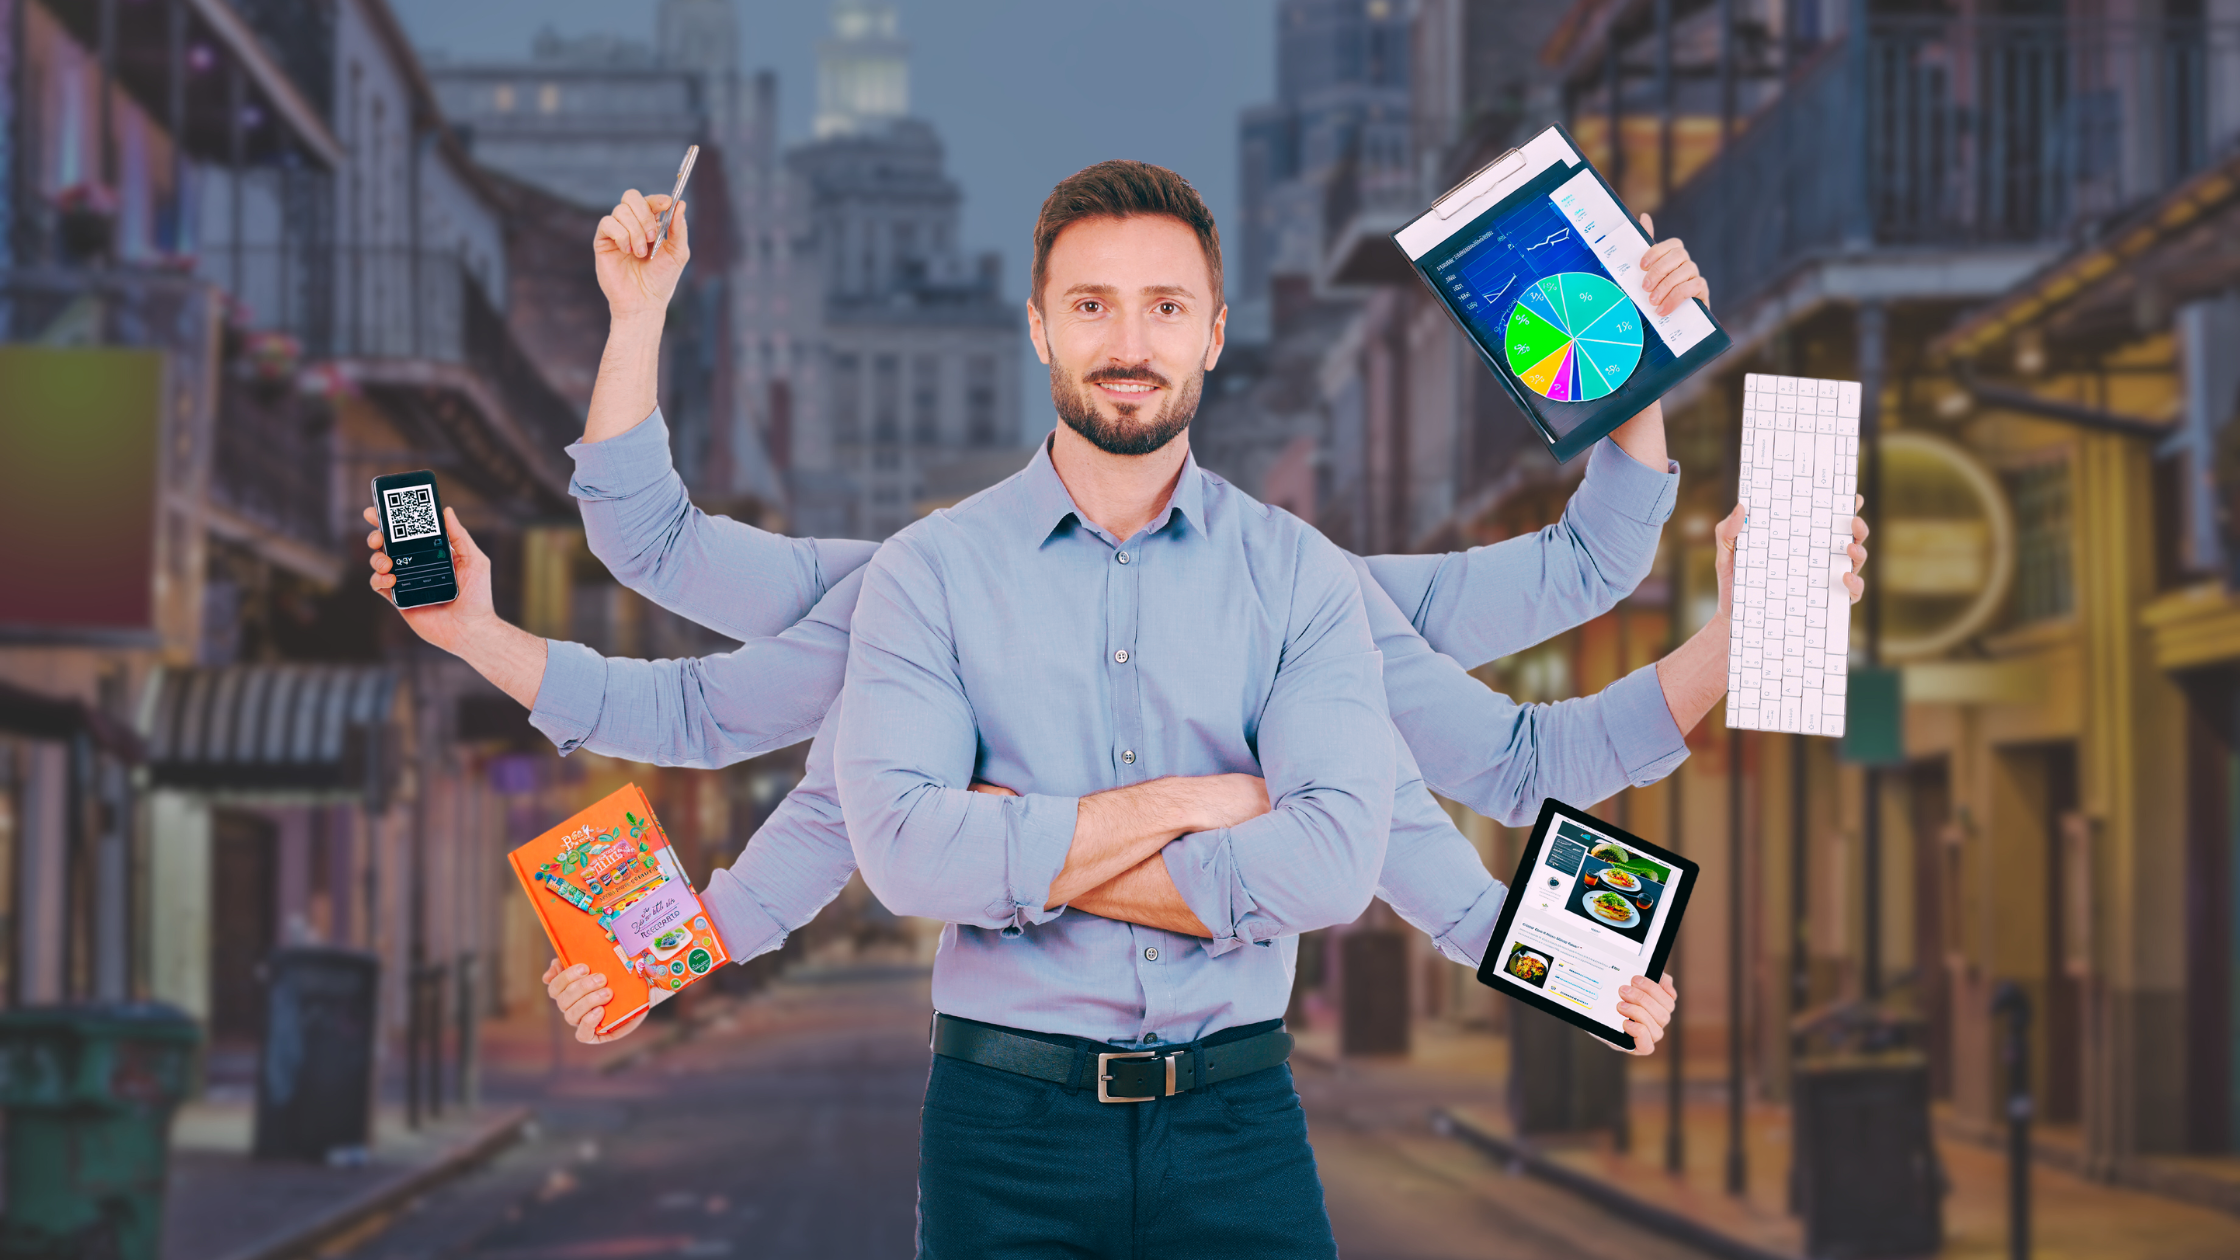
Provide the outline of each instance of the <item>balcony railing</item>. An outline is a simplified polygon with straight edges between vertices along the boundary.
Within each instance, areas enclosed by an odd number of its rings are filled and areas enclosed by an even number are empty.
[[[311,249],[299,244],[206,247],[198,261],[198,271],[233,296],[251,326],[295,334],[309,358],[412,359],[462,363],[467,289],[476,283],[452,251],[372,246]]]
[[[1778,97],[1657,212],[1660,228],[1685,237],[1723,307],[1746,303],[1815,258],[1890,248],[2061,245],[2088,239],[2112,218],[2204,166],[2229,147],[2240,127],[2240,26],[2189,20],[2119,23],[2029,19],[1886,19],[1871,23],[1863,47],[1835,40],[1806,60]]]
[[[351,360],[363,363],[412,362],[463,367],[478,375],[532,442],[553,452],[573,441],[581,429],[581,416],[552,390],[515,343],[502,314],[487,295],[483,281],[454,252],[396,247],[340,247],[314,252],[295,247],[253,246],[205,251],[198,270],[233,294],[253,327],[291,333],[300,340],[307,360]]]
[[[130,346],[194,353],[201,350],[212,330],[208,321],[208,285],[178,272],[128,267],[103,268],[41,267],[0,269],[0,342]]]
[[[47,268],[0,271],[0,341],[35,342],[61,346],[108,346],[159,349],[169,353],[173,399],[201,399],[207,372],[219,372],[217,417],[167,416],[165,426],[191,450],[209,426],[214,445],[209,487],[214,500],[246,520],[317,548],[332,543],[328,433],[324,412],[304,404],[293,380],[258,380],[244,355],[242,338],[221,332],[207,281],[173,271],[122,266],[103,268]],[[45,422],[66,425],[70,416],[51,416]]]

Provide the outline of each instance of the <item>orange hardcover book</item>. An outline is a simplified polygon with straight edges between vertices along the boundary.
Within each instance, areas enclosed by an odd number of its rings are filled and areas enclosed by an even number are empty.
[[[598,1032],[609,1031],[730,961],[727,952],[641,790],[631,783],[510,853],[509,858],[564,969],[581,962],[605,977],[613,994]]]

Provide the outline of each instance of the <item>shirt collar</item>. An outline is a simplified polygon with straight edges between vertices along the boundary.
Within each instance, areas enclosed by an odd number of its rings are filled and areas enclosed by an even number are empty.
[[[1024,471],[1023,483],[1031,515],[1028,523],[1039,532],[1037,538],[1045,540],[1068,519],[1086,521],[1057,472],[1050,453],[1053,439],[1047,438],[1037,448],[1036,455]],[[1163,530],[1177,514],[1203,533],[1205,528],[1203,511],[1205,475],[1197,465],[1194,452],[1187,455],[1178,480],[1165,509],[1144,532],[1153,533]]]

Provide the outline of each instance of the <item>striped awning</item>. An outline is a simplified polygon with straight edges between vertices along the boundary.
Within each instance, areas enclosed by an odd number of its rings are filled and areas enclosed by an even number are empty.
[[[210,790],[306,790],[381,795],[394,773],[396,739],[391,728],[398,676],[392,667],[377,665],[264,664],[166,671],[160,678],[147,736],[148,762],[155,785]]]

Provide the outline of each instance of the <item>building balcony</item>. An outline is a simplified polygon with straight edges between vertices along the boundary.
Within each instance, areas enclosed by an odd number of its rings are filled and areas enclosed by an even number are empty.
[[[2091,239],[2115,218],[2208,164],[2240,134],[2240,26],[2185,19],[2122,22],[2049,19],[1876,17],[1860,41],[1838,37],[1796,58],[1778,93],[1657,211],[1659,233],[1686,237],[1724,316],[1745,344],[1820,298],[1981,300],[2006,288],[2066,248]]]
[[[199,269],[235,296],[240,322],[259,332],[292,336],[304,363],[330,366],[337,385],[363,393],[377,402],[419,447],[451,456],[449,472],[474,483],[483,495],[535,515],[568,508],[563,448],[581,435],[582,415],[550,386],[521,350],[479,277],[452,251],[391,247],[313,247],[294,245],[220,246],[202,253]]]

